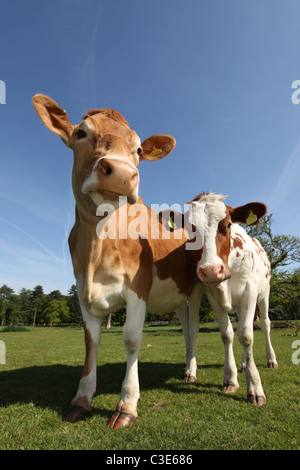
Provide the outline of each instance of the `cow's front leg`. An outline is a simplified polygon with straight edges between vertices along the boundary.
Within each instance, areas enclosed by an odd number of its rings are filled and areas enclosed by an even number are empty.
[[[64,413],[63,418],[65,421],[74,422],[81,420],[90,414],[91,410],[91,401],[96,391],[97,361],[98,348],[100,343],[101,333],[101,321],[93,317],[82,307],[86,349],[85,363],[77,392],[71,403],[71,407]]]
[[[253,303],[255,307],[256,297],[253,301],[253,296],[251,292],[244,295],[243,304],[240,310],[238,327],[237,328],[237,332],[239,340],[243,347],[243,351],[245,360],[245,374],[247,386],[247,398],[250,403],[254,405],[264,405],[266,402],[266,398],[262,386],[260,376],[254,361],[253,352],[253,322],[254,312]]]
[[[118,404],[115,412],[108,423],[109,428],[117,429],[128,426],[136,421],[137,417],[137,402],[139,398],[138,362],[138,355],[142,339],[143,328],[146,310],[146,303],[136,295],[133,291],[128,291],[127,304],[126,321],[123,330],[123,340],[127,355],[127,363],[126,374],[122,385],[121,398]]]
[[[213,289],[207,288],[207,296],[210,303],[214,310],[218,323],[220,330],[221,337],[223,342],[225,355],[224,370],[223,388],[222,389],[224,393],[228,394],[232,394],[239,390],[237,369],[234,356],[233,349],[234,331],[229,317],[227,312],[220,307],[218,303],[214,288]]]
[[[237,369],[234,357],[233,350],[233,343],[234,335],[233,328],[231,322],[227,313],[215,310],[216,315],[220,329],[221,337],[224,345],[225,357],[224,370],[223,389],[222,389],[224,393],[231,394],[236,392],[239,388],[237,374]]]

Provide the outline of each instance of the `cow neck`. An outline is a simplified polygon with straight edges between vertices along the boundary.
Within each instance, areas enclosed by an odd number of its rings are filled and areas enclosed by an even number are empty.
[[[88,217],[81,213],[76,204],[75,217],[75,224],[72,231],[73,232],[72,237],[73,242],[70,243],[70,247],[72,256],[79,254],[80,260],[81,268],[86,269],[95,267],[100,262],[102,255],[103,240],[99,239],[96,231],[97,225],[104,217],[93,216],[91,215]]]

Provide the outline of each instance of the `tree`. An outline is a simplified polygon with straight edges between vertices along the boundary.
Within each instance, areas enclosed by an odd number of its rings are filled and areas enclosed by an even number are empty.
[[[126,319],[126,307],[119,309],[113,313],[112,318],[112,323],[115,324],[122,325],[125,323]]]
[[[288,266],[293,263],[300,263],[300,238],[298,237],[287,235],[274,235],[272,232],[271,226],[273,222],[273,214],[268,214],[258,224],[247,228],[247,231],[249,235],[259,240],[267,254],[271,264],[271,270]]]
[[[13,294],[9,302],[6,312],[6,323],[10,325],[17,325],[20,315],[18,306],[19,302],[19,298],[17,294]]]
[[[33,290],[31,294],[31,298],[33,307],[33,321],[32,325],[35,326],[36,322],[37,319],[41,321],[41,315],[43,311],[43,306],[45,299],[43,288],[41,285],[37,285]]]
[[[9,288],[5,283],[0,289],[0,316],[1,326],[3,326],[5,322],[5,318],[8,310],[8,308],[13,299],[14,293],[13,289]]]
[[[270,308],[270,315],[272,319],[293,318],[297,318],[297,313],[299,310],[299,287],[300,279],[299,269],[289,270],[292,264],[300,262],[300,238],[288,235],[274,235],[271,228],[273,220],[273,215],[269,214],[262,219],[258,225],[246,228],[249,235],[259,240],[267,254],[271,264],[271,271]]]
[[[298,269],[291,273],[281,270],[273,272],[271,280],[270,303],[270,315],[272,319],[278,319],[278,320],[286,318],[288,319],[297,318],[300,308],[300,270]]]
[[[110,314],[112,313],[108,314],[106,324],[106,329],[110,329],[111,327],[111,322],[112,314]]]
[[[199,318],[201,322],[208,322],[215,321],[216,319],[214,312],[207,298],[205,289],[203,289],[199,314]]]
[[[54,300],[63,300],[63,296],[59,290],[53,290],[55,291],[51,291],[47,296],[47,300],[49,301]]]
[[[70,319],[69,308],[66,301],[64,300],[51,300],[48,304],[48,305],[43,312],[43,317],[44,321],[52,326],[53,323],[64,323],[69,321]]]
[[[19,300],[18,305],[19,319],[20,319],[22,323],[29,324],[32,322],[32,305],[31,294],[31,290],[30,290],[23,288],[20,291],[18,296]]]
[[[68,292],[67,303],[69,307],[70,311],[70,321],[73,323],[81,323],[82,317],[82,315],[78,296],[77,287],[77,286],[73,284],[69,290]]]

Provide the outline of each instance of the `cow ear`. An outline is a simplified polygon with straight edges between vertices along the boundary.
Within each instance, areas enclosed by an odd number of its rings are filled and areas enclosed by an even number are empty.
[[[140,161],[145,160],[152,161],[156,161],[161,159],[168,155],[174,148],[176,144],[175,140],[172,136],[166,135],[154,135],[144,140],[141,145],[143,151],[140,155]]]
[[[57,103],[47,96],[42,94],[37,94],[32,98],[34,107],[38,115],[47,128],[56,134],[60,136],[67,145],[70,137],[73,132],[74,126],[72,126],[67,115],[66,111],[61,108]]]
[[[232,222],[237,222],[245,224],[249,226],[257,224],[262,217],[267,213],[267,207],[265,204],[257,202],[252,202],[240,207],[234,208],[229,208],[230,213]]]

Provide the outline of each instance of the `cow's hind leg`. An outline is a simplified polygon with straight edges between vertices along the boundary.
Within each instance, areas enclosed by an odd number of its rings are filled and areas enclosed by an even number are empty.
[[[190,347],[189,326],[189,318],[188,305],[186,301],[185,303],[176,309],[176,313],[178,317],[180,320],[182,329],[184,336],[185,341],[186,359],[186,365],[184,377],[184,382],[188,382],[191,374],[190,367],[189,356],[190,358]]]
[[[81,420],[91,413],[91,402],[96,390],[97,360],[98,348],[100,343],[101,333],[101,321],[89,315],[87,311],[82,308],[84,324],[86,351],[85,363],[76,396],[73,399],[71,403],[71,407],[64,413],[63,418],[65,421],[74,422]]]
[[[183,322],[182,313],[179,309],[176,312],[180,318],[183,331],[185,339],[186,353],[186,366],[184,376],[184,382],[192,383],[197,381],[196,373],[197,369],[196,352],[196,343],[199,327],[199,309],[194,316],[194,312],[190,308],[190,306],[186,305],[187,316],[185,317]]]
[[[115,412],[109,421],[108,426],[114,430],[128,426],[136,421],[137,417],[137,402],[139,398],[138,362],[138,355],[142,339],[143,328],[146,310],[146,303],[142,300],[133,292],[130,290],[127,298],[127,306],[126,321],[123,330],[123,340],[127,355],[127,363],[126,374],[122,385],[121,398],[118,404]]]

